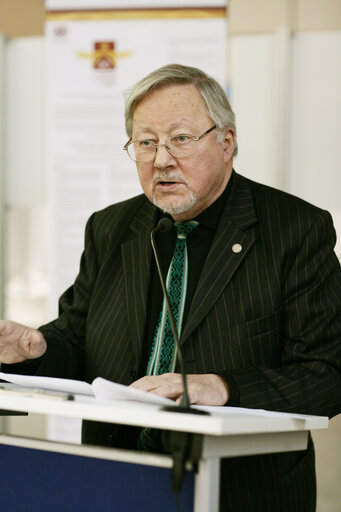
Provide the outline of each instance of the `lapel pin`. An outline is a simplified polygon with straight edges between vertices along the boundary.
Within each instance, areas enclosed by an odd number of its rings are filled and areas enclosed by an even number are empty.
[[[242,251],[242,247],[241,244],[237,243],[232,246],[232,251],[235,253],[240,253]]]

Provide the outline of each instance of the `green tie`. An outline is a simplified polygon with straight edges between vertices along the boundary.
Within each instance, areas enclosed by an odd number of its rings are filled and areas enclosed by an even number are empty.
[[[188,268],[187,245],[186,240],[188,235],[198,226],[198,222],[194,221],[179,223],[174,223],[177,233],[177,240],[166,280],[166,287],[168,291],[170,304],[179,338],[181,333],[182,325],[187,289]],[[153,348],[147,368],[147,375],[158,375],[169,372],[175,372],[177,354],[165,301],[164,299],[158,323],[156,329],[153,342]]]
[[[187,248],[186,237],[197,227],[199,223],[195,221],[190,221],[183,223],[174,223],[177,233],[177,241],[175,246],[172,260],[168,272],[166,282],[166,287],[168,291],[170,305],[173,315],[179,338],[181,333],[182,325],[187,289],[188,265]],[[147,368],[146,375],[158,375],[169,372],[175,371],[176,365],[177,353],[175,345],[166,305],[166,301],[164,299],[158,323],[155,332],[152,351]],[[160,431],[156,429],[144,428],[140,433],[138,440],[138,449],[142,451],[162,451],[162,445],[160,437]]]

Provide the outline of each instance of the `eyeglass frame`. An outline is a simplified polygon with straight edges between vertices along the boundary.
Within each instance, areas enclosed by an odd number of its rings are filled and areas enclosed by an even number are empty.
[[[175,158],[184,158],[188,156],[192,156],[193,155],[195,151],[189,155],[185,155],[180,157],[178,156],[173,155],[170,150],[170,146],[165,143],[160,144],[156,144],[152,141],[150,139],[150,141],[154,147],[154,153],[153,157],[149,160],[134,160],[130,155],[128,149],[129,146],[135,142],[139,142],[138,140],[134,140],[134,142],[131,137],[125,145],[124,144],[123,150],[127,151],[129,158],[135,162],[150,162],[154,160],[158,150],[158,148],[164,146],[166,150],[169,154]],[[191,134],[182,133],[177,136],[185,135],[189,135],[194,138],[193,139],[194,143],[199,141],[204,137],[218,127],[216,126],[218,125],[213,125],[212,127],[207,130],[201,135],[197,137],[195,137]],[[166,138],[171,138],[170,136]]]

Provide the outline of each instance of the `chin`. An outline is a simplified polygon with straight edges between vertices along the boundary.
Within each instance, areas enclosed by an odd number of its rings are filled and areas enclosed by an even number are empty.
[[[192,197],[186,201],[167,201],[163,200],[159,201],[155,196],[152,199],[153,204],[159,208],[165,213],[172,215],[179,215],[189,211],[197,204],[197,199]]]

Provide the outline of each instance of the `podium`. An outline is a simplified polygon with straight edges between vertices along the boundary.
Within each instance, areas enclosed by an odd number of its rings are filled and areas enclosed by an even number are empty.
[[[26,438],[0,435],[0,487],[1,511],[6,512],[40,512],[44,510],[69,512],[79,510],[86,512],[91,510],[124,512],[134,510],[150,512],[160,510],[172,512],[177,510],[171,487],[172,458],[167,455],[159,455],[109,448],[34,440]],[[329,418],[233,408],[210,408],[211,415],[205,416],[161,411],[158,405],[125,401],[99,402],[89,397],[79,397],[74,401],[46,398],[18,396],[4,393],[0,397],[0,409],[33,413],[58,415],[89,420],[139,426],[146,426],[195,434],[200,437],[200,451],[197,469],[188,464],[180,499],[184,512],[218,512],[220,458],[301,450],[306,449],[309,430],[327,428]]]

